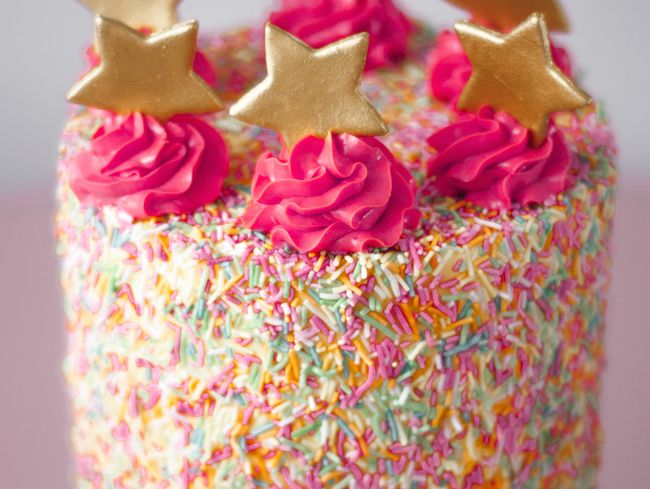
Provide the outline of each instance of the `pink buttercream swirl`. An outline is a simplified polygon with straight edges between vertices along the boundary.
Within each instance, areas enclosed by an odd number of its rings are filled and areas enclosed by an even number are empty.
[[[145,218],[171,213],[179,214],[192,212],[201,206],[215,201],[221,194],[223,182],[229,170],[229,157],[227,147],[221,135],[210,125],[195,116],[178,115],[163,124],[151,117],[135,113],[134,115],[109,117],[92,138],[89,148],[71,159],[69,171],[71,187],[82,203],[89,206],[115,205],[135,218]]]
[[[456,103],[472,73],[472,68],[470,62],[456,33],[449,30],[444,30],[438,35],[434,49],[430,52],[428,61],[429,71],[429,81],[431,94],[437,99],[444,102]],[[572,75],[572,66],[570,57],[567,50],[552,43],[551,47],[553,59],[558,67],[571,78]]]
[[[278,157],[268,153],[262,155],[258,162],[252,185],[252,199],[242,219],[244,226],[269,233],[274,245],[287,244],[302,252],[320,251],[324,250],[341,253],[366,251],[370,249],[393,247],[406,229],[415,229],[421,215],[415,208],[415,184],[408,170],[396,160],[387,148],[375,138],[346,135],[331,135],[324,139],[309,137],[299,142],[291,152]]]
[[[406,55],[408,38],[414,27],[407,17],[395,6],[392,0],[283,0],[280,10],[271,14],[270,22],[291,33],[313,47],[318,48],[352,35],[367,31],[370,36],[369,48],[366,69],[369,70],[394,63],[402,59]]]
[[[529,146],[529,131],[517,123],[513,117],[501,112],[494,113],[490,108],[484,107],[478,113],[461,116],[458,121],[434,133],[429,139],[429,143],[438,152],[429,162],[428,171],[429,177],[435,177],[434,184],[441,194],[468,200],[485,208],[511,209],[514,203],[524,205],[544,202],[548,198],[565,190],[568,184],[571,155],[562,133],[553,127],[544,143],[538,149]]]

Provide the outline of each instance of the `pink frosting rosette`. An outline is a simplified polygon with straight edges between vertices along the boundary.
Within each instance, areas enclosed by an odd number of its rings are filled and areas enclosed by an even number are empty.
[[[510,115],[484,107],[478,113],[461,116],[459,120],[436,132],[429,139],[429,144],[438,151],[428,164],[428,176],[435,177],[434,185],[441,194],[467,200],[486,208],[509,209],[515,204],[538,204],[566,189],[569,183],[569,170],[571,163],[571,155],[562,133],[552,126],[546,140],[538,149],[529,146],[529,131],[522,126]]]
[[[271,14],[270,22],[294,35],[313,47],[318,48],[358,33],[368,32],[370,36],[366,69],[370,70],[393,63],[402,59],[406,55],[408,38],[413,29],[412,23],[394,4],[392,0],[283,0],[280,10]]]
[[[201,206],[215,201],[221,194],[223,182],[229,170],[229,157],[226,144],[220,134],[210,125],[195,116],[179,115],[162,124],[152,117],[139,114],[109,117],[92,138],[89,148],[71,159],[69,171],[71,187],[82,203],[90,206],[115,205],[135,218],[145,218],[171,213],[179,214],[192,212]]]
[[[305,138],[288,154],[277,157],[269,153],[262,155],[258,162],[252,185],[252,199],[242,219],[243,224],[252,229],[269,233],[272,242],[277,245],[287,244],[301,252],[328,251],[341,253],[366,251],[375,248],[387,248],[395,245],[406,229],[415,229],[421,215],[415,208],[415,184],[408,170],[396,160],[387,148],[375,138],[346,135],[329,135],[326,140],[314,137]]]
[[[430,52],[428,60],[430,92],[435,98],[443,102],[456,103],[472,73],[471,64],[456,33],[450,30],[444,30],[438,35],[434,49]],[[551,48],[553,58],[558,68],[570,77],[572,76],[572,66],[570,57],[567,50],[552,43]]]

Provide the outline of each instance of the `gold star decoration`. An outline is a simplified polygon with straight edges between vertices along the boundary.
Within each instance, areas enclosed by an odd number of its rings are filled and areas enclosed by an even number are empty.
[[[558,0],[448,0],[448,2],[469,12],[475,17],[490,24],[496,28],[504,31],[512,29],[528,18],[532,13],[539,13],[544,15],[548,28],[552,31],[568,32],[570,28],[568,19]]]
[[[143,34],[118,21],[97,16],[96,21],[97,48],[101,59],[101,64],[80,80],[68,93],[68,98],[71,102],[124,114],[138,112],[150,115],[164,121],[177,114],[194,114],[215,112],[224,108],[220,98],[193,70],[193,62],[196,50],[198,24],[194,21],[185,23],[149,36]]]
[[[266,34],[267,78],[232,107],[230,115],[244,122],[273,129],[281,133],[287,147],[291,148],[303,138],[309,136],[326,137],[329,132],[373,136],[386,134],[388,129],[384,121],[360,90],[360,86],[368,49],[368,35],[364,33],[352,36],[319,49],[314,49],[278,27],[267,23]]]
[[[180,0],[81,0],[79,1],[95,14],[120,21],[135,29],[146,28],[150,28],[157,31],[171,27],[179,22],[177,10]]]
[[[520,124],[532,131],[535,145],[540,145],[546,137],[550,115],[555,112],[573,110],[592,103],[590,96],[575,85],[553,62],[548,35],[543,16],[535,14],[507,35],[501,34],[467,22],[456,23],[456,30],[472,66],[472,74],[459,99],[458,108],[462,110],[475,111],[487,104],[495,110],[507,112],[518,120]]]

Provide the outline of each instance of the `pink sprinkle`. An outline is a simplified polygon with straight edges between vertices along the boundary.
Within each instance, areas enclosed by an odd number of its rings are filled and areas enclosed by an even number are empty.
[[[175,366],[179,363],[180,359],[180,346],[181,336],[182,332],[180,327],[173,324],[167,321],[167,326],[173,330],[174,330],[175,334],[174,346],[170,355],[170,365],[171,367]]]
[[[214,451],[211,458],[207,461],[207,465],[214,465],[214,464],[227,459],[231,457],[232,453],[232,446],[227,446],[222,450],[218,450]]]
[[[235,353],[234,358],[242,363],[247,367],[251,365],[252,364],[260,364],[262,363],[260,359],[250,354],[247,354]]]
[[[128,401],[129,411],[130,416],[134,417],[134,418],[138,416],[138,410],[137,395],[136,388],[132,387],[129,393],[129,397]]]

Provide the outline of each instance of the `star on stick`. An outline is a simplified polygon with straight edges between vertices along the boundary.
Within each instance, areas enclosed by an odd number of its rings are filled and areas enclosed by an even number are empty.
[[[231,115],[244,122],[273,129],[282,134],[285,143],[290,149],[303,138],[309,136],[325,137],[330,133],[376,136],[386,134],[388,129],[383,119],[360,91],[360,84],[365,64],[368,47],[368,35],[364,33],[352,36],[319,49],[314,49],[276,26],[267,23],[266,32],[266,42],[268,77],[231,108]]]
[[[157,31],[171,27],[179,22],[177,10],[180,0],[80,0],[80,2],[95,14],[120,21],[135,29],[146,28],[150,28]]]
[[[492,25],[496,28],[503,31],[509,30],[523,22],[533,13],[539,13],[545,16],[548,28],[552,31],[568,32],[570,28],[568,19],[558,0],[446,0],[450,3],[469,12],[475,17]]]
[[[549,118],[553,112],[573,110],[592,103],[590,96],[575,85],[553,62],[548,35],[543,16],[535,13],[506,36],[467,22],[456,23],[456,30],[472,66],[472,74],[458,102],[458,109],[476,112],[481,106],[490,105],[494,110],[508,112],[533,133],[535,145],[540,145],[547,135]]]
[[[153,35],[147,36],[118,21],[97,16],[96,21],[97,46],[102,63],[78,82],[68,93],[68,98],[71,102],[124,114],[138,112],[150,115],[164,121],[177,114],[194,114],[215,112],[224,108],[220,98],[193,70],[193,60],[195,55],[198,31],[198,24],[194,21],[185,23]]]

